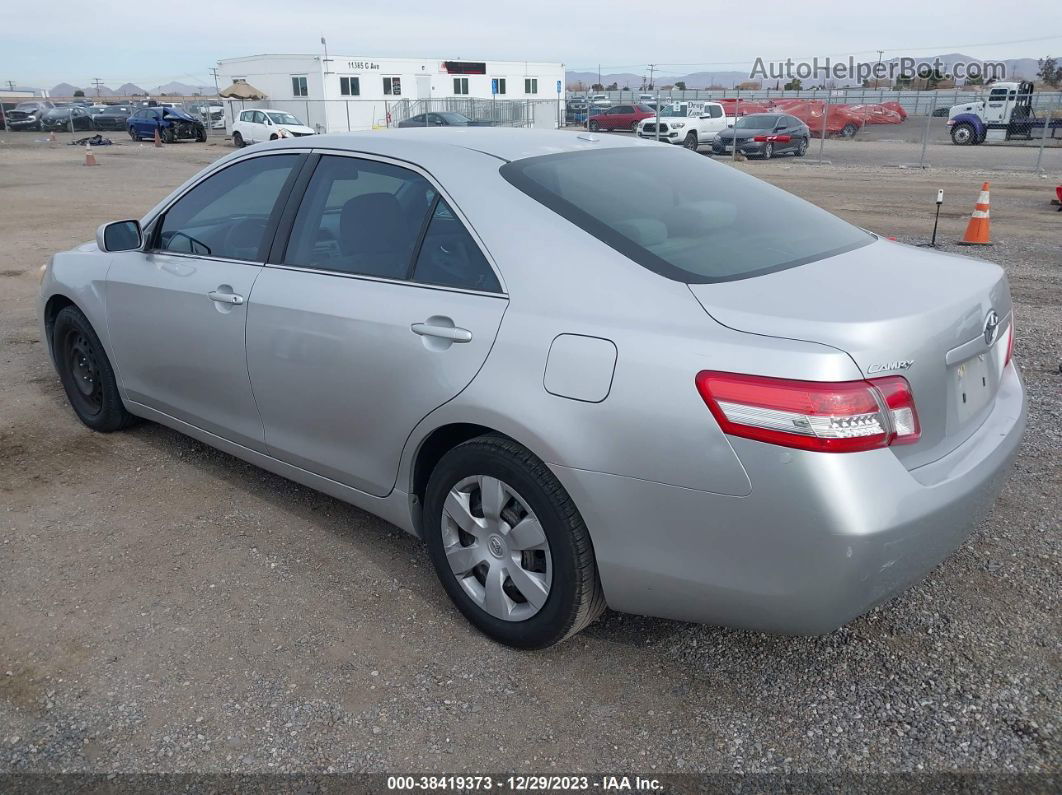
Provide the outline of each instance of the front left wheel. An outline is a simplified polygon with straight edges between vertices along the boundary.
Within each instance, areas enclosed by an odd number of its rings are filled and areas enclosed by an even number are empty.
[[[434,568],[450,599],[471,623],[495,641],[520,649],[543,649],[574,635],[598,618],[605,608],[589,533],[569,495],[549,469],[527,449],[504,437],[487,435],[462,443],[444,455],[433,471],[426,489],[422,528]]]
[[[61,309],[56,318],[52,335],[52,351],[60,379],[74,412],[83,423],[94,431],[111,432],[133,425],[137,418],[126,410],[119,394],[113,369],[93,328],[82,312],[72,305]]]

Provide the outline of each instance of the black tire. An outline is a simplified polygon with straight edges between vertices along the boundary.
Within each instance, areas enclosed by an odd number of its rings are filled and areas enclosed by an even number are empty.
[[[277,141],[279,136],[275,133],[274,133],[270,135],[270,141]]]
[[[808,138],[804,137],[798,145],[798,149],[794,152],[796,157],[803,157],[806,153],[809,146],[809,142]]]
[[[593,132],[597,132],[599,129],[599,123],[595,121],[591,120],[588,125],[589,131]]]
[[[138,141],[139,137],[134,127],[131,125],[128,129],[129,137],[134,141]]]
[[[196,141],[201,143],[206,142],[207,138],[205,127],[201,127],[196,129]]]
[[[690,131],[686,136],[683,142],[683,147],[696,152],[698,148],[698,137],[696,131]]]
[[[422,526],[430,557],[443,587],[460,612],[479,630],[497,642],[519,649],[542,649],[560,642],[584,629],[603,613],[606,606],[597,571],[594,553],[589,533],[573,501],[548,468],[527,449],[506,437],[487,435],[462,443],[445,454],[432,472],[426,491]],[[536,614],[523,621],[507,621],[490,615],[465,592],[448,564],[444,547],[442,520],[443,507],[448,493],[460,480],[475,475],[495,476],[517,490],[538,518],[547,539],[552,563],[552,582],[547,599]]]
[[[160,136],[162,141],[167,144],[171,144],[176,142],[176,135],[173,127],[169,127],[164,129],[163,129]]]
[[[634,133],[637,133],[639,125],[639,121],[634,121],[630,126],[630,131]]]
[[[853,123],[848,123],[842,128],[841,132],[841,136],[846,138],[850,138],[855,136],[858,131],[858,126]]]
[[[69,401],[76,415],[85,425],[95,431],[107,433],[128,427],[136,422],[137,418],[126,410],[119,394],[113,370],[100,341],[91,325],[80,310],[73,306],[67,306],[58,313],[52,332],[52,348],[57,370]]]
[[[962,146],[976,144],[978,137],[972,125],[968,123],[964,122],[953,126],[950,133],[953,144]]]
[[[243,148],[246,144],[240,132],[235,131],[232,137],[232,141],[235,148]]]
[[[773,156],[773,143],[769,142],[764,144],[764,148],[761,154],[761,159],[766,160],[770,160]]]

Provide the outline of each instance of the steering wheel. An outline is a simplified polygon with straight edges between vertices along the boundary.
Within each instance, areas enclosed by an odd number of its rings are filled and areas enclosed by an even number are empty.
[[[258,254],[267,224],[266,219],[254,218],[244,218],[234,223],[228,227],[223,241],[222,248],[225,256],[242,259],[254,259]]]

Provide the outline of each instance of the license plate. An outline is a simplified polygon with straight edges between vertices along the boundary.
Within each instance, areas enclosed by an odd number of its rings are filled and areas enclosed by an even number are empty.
[[[955,366],[952,373],[953,382],[952,387],[957,421],[962,424],[982,410],[991,398],[993,380],[990,374],[988,355],[982,354],[971,358]]]

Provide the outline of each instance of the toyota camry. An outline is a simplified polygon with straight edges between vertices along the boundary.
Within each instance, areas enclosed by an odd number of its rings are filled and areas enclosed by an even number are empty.
[[[54,255],[41,276],[40,319],[44,339],[74,412],[90,429],[110,433],[148,419],[364,509],[421,538],[445,590],[461,613],[492,639],[520,648],[544,648],[581,630],[606,609],[783,633],[829,632],[916,582],[960,545],[990,508],[1015,455],[1025,424],[1023,386],[1011,355],[1015,329],[1007,280],[996,264],[901,245],[861,229],[758,179],[677,146],[583,133],[475,128],[399,130],[284,140],[234,152],[204,169],[140,218],[101,225],[94,242]]]

